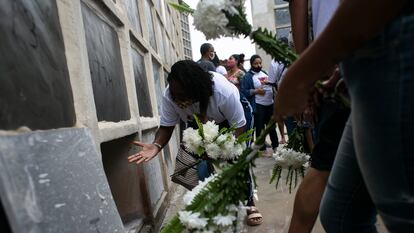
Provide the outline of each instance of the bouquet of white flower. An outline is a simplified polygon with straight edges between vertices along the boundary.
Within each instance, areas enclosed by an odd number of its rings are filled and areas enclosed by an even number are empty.
[[[188,151],[203,157],[206,155],[208,159],[217,160],[233,160],[238,158],[246,147],[245,142],[251,139],[251,130],[241,135],[237,139],[233,134],[235,129],[234,127],[228,128],[224,128],[219,131],[219,126],[213,121],[209,121],[204,124],[202,124],[196,116],[194,116],[198,127],[198,129],[188,128],[183,132],[183,144]]]
[[[194,18],[194,25],[196,29],[204,33],[207,39],[213,39],[225,36],[235,36],[242,35],[246,37],[250,37],[253,41],[256,44],[278,61],[282,62],[285,66],[289,66],[293,61],[297,59],[297,54],[289,48],[287,44],[277,39],[272,33],[265,29],[259,28],[255,30],[252,30],[252,26],[248,23],[245,12],[244,6],[245,0],[201,0],[198,4],[195,10],[190,8],[187,4],[183,3],[180,4],[170,3],[169,4],[179,11],[192,14]]]
[[[292,183],[296,188],[298,181],[298,175],[300,175],[303,179],[305,170],[308,166],[310,156],[304,153],[304,137],[303,128],[296,127],[293,131],[289,137],[287,145],[281,148],[278,148],[276,152],[273,156],[276,161],[274,166],[270,183],[276,180],[276,187],[277,189],[280,180],[283,169],[287,169],[286,184],[289,188],[289,193],[291,193]]]
[[[233,204],[229,204],[223,208],[218,211],[214,216],[208,217],[203,210],[199,211],[188,211],[190,210],[179,211],[178,218],[181,223],[188,231],[193,232],[233,232],[231,228],[234,228],[235,222],[237,218],[238,213],[243,209],[242,205],[237,206]],[[188,191],[183,197],[185,206],[190,206],[194,199],[205,187],[208,183],[216,179],[218,175],[213,175],[198,183],[200,184],[191,191]]]
[[[179,212],[161,231],[166,233],[183,232],[237,232],[238,225],[236,220],[240,218],[243,208],[241,203],[245,202],[247,198],[248,188],[246,181],[245,173],[249,168],[254,159],[258,157],[258,151],[264,144],[265,137],[276,124],[271,120],[268,125],[262,132],[251,147],[247,147],[233,164],[224,167],[220,173],[208,178],[193,189],[184,196],[185,209]],[[248,136],[243,136],[240,138],[248,138]],[[194,145],[193,149],[199,148]],[[249,135],[250,131],[244,134]],[[201,149],[198,153],[202,153]]]

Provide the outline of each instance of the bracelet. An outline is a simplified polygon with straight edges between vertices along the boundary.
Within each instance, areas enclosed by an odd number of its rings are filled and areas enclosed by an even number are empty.
[[[158,143],[154,142],[152,144],[159,148],[161,151],[163,147],[163,146]]]

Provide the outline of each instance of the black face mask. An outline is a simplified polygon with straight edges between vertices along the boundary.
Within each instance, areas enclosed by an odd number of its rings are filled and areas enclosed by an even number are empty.
[[[257,73],[261,71],[262,69],[262,67],[251,67],[251,70]]]

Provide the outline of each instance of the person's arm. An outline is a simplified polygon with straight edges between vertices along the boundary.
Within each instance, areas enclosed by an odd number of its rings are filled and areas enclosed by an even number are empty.
[[[300,54],[307,48],[308,44],[308,0],[291,0],[289,4],[289,10],[291,19],[292,35],[295,49],[296,53]]]
[[[250,74],[246,74],[244,78],[242,79],[241,86],[240,90],[245,97],[250,100],[252,98],[254,98],[254,95],[264,95],[266,91],[261,88],[255,88],[253,82],[252,75]]]
[[[269,77],[268,79],[269,83],[276,83],[276,78],[277,70],[276,65],[274,61],[275,60],[272,60],[269,67],[268,72],[268,77]]]
[[[168,142],[170,139],[174,129],[174,126],[160,126],[156,133],[154,141],[151,144],[138,141],[133,141],[133,144],[142,147],[142,151],[139,152],[128,157],[128,161],[130,162],[134,162],[137,164],[148,161],[155,157],[162,149]]]
[[[237,128],[236,129],[234,133],[234,134],[236,138],[240,135],[245,132],[245,129],[246,125],[242,126]]]
[[[324,76],[340,61],[363,43],[372,38],[392,19],[400,12],[406,0],[367,0],[363,1],[359,0],[345,0],[340,5],[330,22],[322,33],[289,69],[279,87],[279,92],[276,101],[275,114],[290,115],[303,111],[306,106],[315,81]]]

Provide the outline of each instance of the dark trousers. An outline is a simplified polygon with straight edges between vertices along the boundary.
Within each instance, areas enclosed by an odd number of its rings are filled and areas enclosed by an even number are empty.
[[[258,104],[256,104],[256,108],[255,117],[256,137],[258,137],[265,126],[269,121],[270,120],[273,113],[273,104],[266,106]],[[271,140],[272,148],[276,148],[279,144],[277,135],[276,131],[276,127],[274,127],[269,133],[270,138]],[[264,149],[266,148],[261,148]]]

